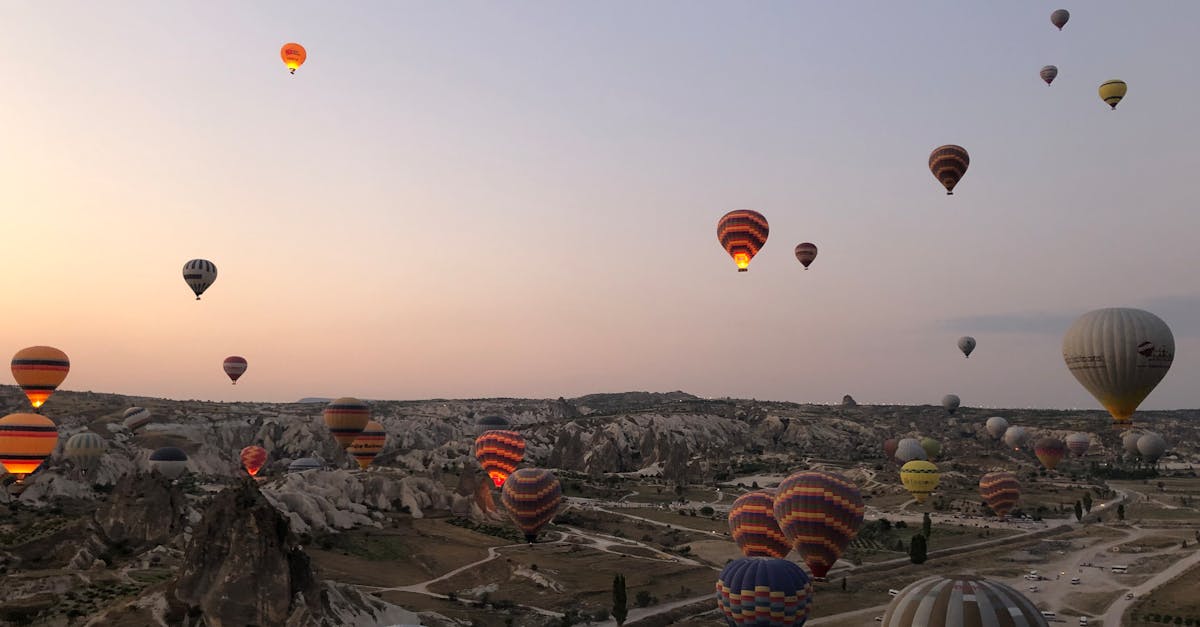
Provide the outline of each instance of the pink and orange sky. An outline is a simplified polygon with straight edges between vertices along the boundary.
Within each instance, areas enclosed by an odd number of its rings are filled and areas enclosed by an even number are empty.
[[[0,7],[0,300],[0,350],[48,343],[69,352],[73,368],[63,388],[186,398],[285,401],[311,395],[392,398],[577,395],[599,391],[680,389],[697,394],[831,403],[849,392],[861,402],[933,403],[954,392],[968,405],[1098,407],[1061,363],[1060,336],[1074,316],[1100,306],[1140,306],[1163,316],[1177,336],[1176,365],[1144,408],[1196,407],[1191,385],[1200,362],[1200,260],[1194,174],[1200,164],[1194,110],[1200,89],[1187,67],[1200,53],[1200,4],[1178,1],[1155,9],[1109,0],[1074,7],[1066,30],[1052,28],[1049,3],[874,2],[448,3],[390,2],[168,3],[7,3]],[[739,274],[715,240],[715,220],[733,208],[756,208],[771,221],[771,237],[747,273]],[[955,196],[947,198],[926,168],[928,153],[945,142],[965,145],[973,161]],[[220,278],[196,303],[179,273],[196,256],[216,262]],[[1109,77],[1127,80],[1130,93],[1114,113],[1099,100],[1095,88]],[[307,46],[308,62],[290,77],[277,54],[287,40]],[[231,353],[246,356],[250,369],[234,388],[220,371]],[[820,258],[804,273],[791,254],[799,241],[816,242]],[[954,347],[963,333],[980,341],[969,362]],[[1061,70],[1050,88],[1037,75],[1048,62]]]

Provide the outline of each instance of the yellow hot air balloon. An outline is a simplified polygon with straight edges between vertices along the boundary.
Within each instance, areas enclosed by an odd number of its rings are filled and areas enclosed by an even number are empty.
[[[900,471],[901,482],[918,503],[923,503],[928,495],[934,491],[940,482],[940,474],[936,465],[930,462],[922,460],[914,460],[905,464]]]
[[[57,426],[51,420],[38,414],[16,413],[0,418],[0,462],[8,472],[16,476],[19,484],[27,475],[35,471],[54,450],[58,440]]]
[[[386,431],[382,425],[375,421],[370,421],[347,450],[358,464],[361,470],[366,470],[377,455],[384,447],[386,443]]]
[[[1122,80],[1116,79],[1112,79],[1101,84],[1098,91],[1100,98],[1114,110],[1117,105],[1127,93],[1127,84]]]
[[[11,360],[11,369],[15,380],[25,393],[34,408],[40,408],[67,376],[70,365],[67,355],[59,349],[47,346],[35,346],[23,349],[17,352]]]
[[[284,44],[281,48],[280,52],[281,58],[292,75],[306,60],[306,50],[302,45],[293,42]]]

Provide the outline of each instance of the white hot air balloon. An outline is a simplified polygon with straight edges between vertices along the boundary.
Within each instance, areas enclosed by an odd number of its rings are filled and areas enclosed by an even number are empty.
[[[1030,437],[1029,433],[1025,428],[1018,426],[1011,426],[1004,432],[1004,441],[1006,445],[1015,450],[1019,450],[1026,445]]]
[[[1004,417],[994,416],[987,419],[985,427],[990,436],[995,439],[1002,438],[1009,426],[1008,422]]]
[[[895,458],[902,464],[917,460],[927,460],[927,455],[925,449],[921,446],[920,441],[914,438],[904,438],[898,442]]]
[[[1154,464],[1167,451],[1167,444],[1164,438],[1156,433],[1150,432],[1143,435],[1137,440],[1136,447],[1139,454],[1145,461]]]
[[[953,394],[948,394],[942,398],[942,405],[949,414],[953,415],[960,405],[960,400],[958,396]]]
[[[1166,323],[1152,313],[1132,308],[1108,308],[1088,312],[1074,322],[1063,337],[1062,350],[1065,363],[1075,377],[1111,414],[1117,427],[1129,427],[1133,413],[1163,378],[1173,362],[1175,347],[1173,335]]]
[[[976,341],[973,337],[967,336],[962,336],[957,341],[957,346],[967,359],[976,347]]]

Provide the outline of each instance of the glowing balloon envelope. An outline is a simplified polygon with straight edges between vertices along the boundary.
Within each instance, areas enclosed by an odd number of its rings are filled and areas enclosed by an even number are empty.
[[[345,449],[349,448],[370,421],[370,408],[368,404],[358,399],[350,397],[343,397],[333,401],[327,405],[323,412],[323,418],[326,425],[337,442]]]
[[[239,356],[232,356],[225,358],[223,364],[224,371],[235,386],[237,381],[245,372],[248,366],[247,360]]]
[[[769,226],[765,217],[756,211],[748,210],[735,210],[726,214],[719,220],[717,228],[718,240],[734,261],[740,273],[747,271],[751,260],[764,246],[769,234]]]
[[[1150,312],[1127,308],[1110,308],[1091,311],[1078,318],[1067,331],[1062,342],[1062,352],[1065,363],[1075,377],[1110,413],[1118,427],[1128,427],[1135,410],[1165,376],[1173,361],[1175,350],[1173,334],[1165,322]]]
[[[495,430],[486,432],[477,438],[475,444],[475,456],[483,469],[489,476],[496,487],[502,486],[506,480],[523,459],[525,448],[525,440],[518,432],[505,430]]]
[[[0,462],[8,472],[17,477],[17,483],[22,482],[27,475],[35,471],[54,450],[58,441],[57,427],[50,419],[37,414],[23,413],[13,413],[0,419]]]
[[[14,379],[21,388],[34,408],[40,408],[66,378],[70,368],[70,363],[66,354],[59,349],[47,346],[33,346],[18,351],[11,360],[11,368]]]
[[[1007,471],[999,471],[986,474],[980,479],[979,486],[981,497],[988,506],[999,518],[1003,518],[1018,504],[1020,497],[1020,485],[1015,474]]]
[[[502,491],[502,502],[515,524],[523,533],[527,541],[531,544],[536,540],[537,533],[555,517],[561,504],[561,484],[555,475],[548,470],[532,468],[523,468],[512,473],[504,483]]]
[[[256,476],[259,471],[265,463],[268,457],[268,453],[265,448],[256,445],[252,445],[243,448],[240,453],[240,459],[243,466],[250,476]]]
[[[383,449],[386,443],[386,431],[382,425],[375,421],[370,421],[348,450],[359,466],[361,470],[365,470],[369,467],[373,460]]]
[[[735,500],[728,515],[728,523],[733,539],[746,557],[763,557],[784,558],[791,550],[791,545],[779,526],[774,516],[774,497],[771,491],[761,490],[746,493]]]
[[[841,475],[822,471],[802,471],[791,475],[780,484],[775,498],[774,513],[780,527],[793,546],[803,557],[815,577],[823,579],[858,532],[864,517],[864,502],[857,486]]]
[[[922,460],[916,460],[905,463],[900,472],[901,483],[904,487],[914,498],[919,503],[923,503],[929,494],[935,490],[940,482],[940,473],[936,465],[930,462]]]
[[[292,75],[306,61],[306,51],[304,47],[297,43],[292,42],[284,44],[281,48],[280,53],[281,58]]]
[[[189,261],[184,265],[182,273],[185,281],[195,294],[196,300],[200,300],[201,295],[214,283],[217,276],[217,268],[212,262],[202,259],[194,259]]]
[[[796,257],[806,270],[817,256],[818,250],[814,244],[806,242],[797,245],[794,252]]]
[[[929,156],[929,167],[934,176],[947,189],[947,195],[952,195],[954,189],[968,169],[970,160],[969,155],[963,147],[956,145],[946,145],[936,148]]]
[[[1117,105],[1127,93],[1127,84],[1122,80],[1116,79],[1112,79],[1101,84],[1098,91],[1100,98],[1114,110]]]
[[[813,593],[812,584],[809,578],[799,566],[792,562],[778,558],[748,557],[735,560],[726,565],[720,573],[716,585],[716,598],[718,606],[731,625],[754,627],[803,627],[809,615]]]
[[[1061,440],[1056,438],[1046,437],[1038,440],[1035,444],[1035,454],[1041,463],[1048,469],[1053,470],[1065,455],[1067,451],[1065,443]]]

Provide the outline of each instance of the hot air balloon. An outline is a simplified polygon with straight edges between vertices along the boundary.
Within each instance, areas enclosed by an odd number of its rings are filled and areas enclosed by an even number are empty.
[[[186,263],[183,268],[183,277],[188,285],[196,295],[196,300],[200,300],[200,296],[210,287],[217,277],[217,268],[212,262],[202,259],[193,259]]]
[[[492,415],[483,417],[477,420],[476,424],[478,436],[490,430],[508,430],[511,425],[509,420],[501,416]]]
[[[803,266],[807,270],[810,265],[816,258],[818,251],[817,247],[811,243],[806,242],[798,244],[795,248],[795,255],[798,260]]]
[[[1074,433],[1066,437],[1066,444],[1070,452],[1077,457],[1082,457],[1087,453],[1090,447],[1091,439],[1091,435],[1084,433]]]
[[[898,448],[898,440],[891,438],[884,441],[883,448],[885,454],[885,458],[894,462],[896,461],[896,455]]]
[[[1053,25],[1055,26],[1061,31],[1070,18],[1070,12],[1064,9],[1059,9],[1052,12],[1050,20]]]
[[[240,459],[243,466],[250,476],[256,476],[259,471],[265,463],[268,457],[268,452],[262,446],[252,445],[243,448],[240,453]]]
[[[929,437],[925,437],[920,440],[920,444],[926,455],[926,459],[931,460],[937,459],[940,455],[941,449],[941,443],[934,439]]]
[[[370,421],[348,450],[359,466],[361,470],[366,470],[380,451],[384,448],[386,441],[386,431],[382,425],[375,421]]]
[[[1126,454],[1133,456],[1139,454],[1137,443],[1140,438],[1144,433],[1140,431],[1129,431],[1122,436],[1122,447]]]
[[[323,418],[326,425],[337,442],[344,448],[349,448],[358,436],[370,421],[370,406],[366,403],[353,397],[343,397],[333,401],[327,405],[323,412]]]
[[[957,346],[967,359],[976,347],[976,341],[973,337],[967,336],[962,336],[957,341]]]
[[[300,458],[293,461],[289,464],[288,469],[289,473],[320,469],[324,467],[323,462],[314,458],[309,457],[305,458]]]
[[[960,406],[960,400],[958,396],[953,394],[948,394],[942,398],[942,405],[949,414],[953,415]]]
[[[525,439],[516,431],[496,430],[486,432],[477,438],[475,444],[475,455],[481,466],[493,481],[496,487],[501,487],[523,458],[525,449]]]
[[[0,419],[0,462],[8,472],[17,477],[17,482],[21,483],[27,475],[35,471],[53,451],[58,441],[58,434],[56,424],[42,415],[26,413],[13,413]]]
[[[926,460],[928,455],[924,448],[921,445],[920,441],[914,438],[903,438],[897,445],[895,456],[896,461],[902,464],[915,460]]]
[[[955,187],[967,171],[969,164],[969,155],[965,149],[957,145],[946,145],[936,148],[929,156],[929,167],[934,176],[947,189],[947,195],[952,195]]]
[[[976,626],[1049,627],[1047,622],[1036,605],[1014,589],[1004,584],[973,575],[944,576],[936,575],[919,580],[902,589],[889,603],[882,619],[881,627],[953,627]]]
[[[1057,67],[1053,65],[1045,65],[1040,71],[1040,78],[1049,86],[1054,80],[1058,73]]]
[[[1127,85],[1123,80],[1115,79],[1111,79],[1101,84],[1098,91],[1100,98],[1114,110],[1117,105],[1127,93]]]
[[[919,503],[923,503],[928,495],[936,489],[940,481],[940,474],[936,465],[930,462],[922,460],[915,460],[907,463],[901,468],[900,475],[901,482],[904,487],[914,498]]]
[[[979,485],[981,497],[988,506],[999,518],[1003,518],[1016,506],[1020,498],[1020,485],[1015,474],[1007,471],[999,471],[986,474],[980,479]]]
[[[225,359],[223,363],[223,369],[235,386],[237,381],[247,369],[248,364],[245,358],[238,356],[230,356]]]
[[[996,416],[986,419],[985,427],[990,436],[996,439],[1002,438],[1009,426],[1008,422],[1005,418]]]
[[[794,563],[783,559],[756,557],[747,557],[732,561],[723,568],[716,583],[716,594],[718,607],[726,617],[730,625],[753,627],[803,627],[808,617],[813,593],[811,581],[801,568]]]
[[[1015,451],[1019,450],[1027,444],[1030,436],[1027,430],[1019,426],[1011,426],[1005,431],[1004,438],[1004,443]]]
[[[1035,444],[1035,454],[1044,467],[1052,471],[1065,455],[1067,451],[1066,444],[1061,440],[1056,438],[1046,437],[1038,440]]]
[[[801,554],[815,577],[822,580],[857,533],[864,517],[864,502],[857,486],[839,474],[821,471],[802,471],[791,475],[780,484],[775,499],[774,512],[777,521],[794,548]]]
[[[174,479],[181,475],[187,469],[188,461],[188,456],[182,449],[175,447],[164,447],[156,450],[149,456],[149,464],[151,471],[157,471],[168,479]]]
[[[293,76],[295,71],[306,61],[306,51],[304,47],[297,43],[286,43],[281,47],[280,54],[281,58]]]
[[[512,473],[504,483],[501,496],[504,505],[515,524],[524,534],[526,539],[530,544],[534,543],[538,532],[555,517],[562,501],[560,482],[554,474],[548,470],[533,468],[523,468]]]
[[[1174,338],[1168,326],[1154,314],[1142,310],[1126,308],[1107,308],[1085,313],[1073,323],[1064,336],[1062,350],[1065,363],[1077,380],[1109,411],[1118,427],[1129,427],[1134,411],[1163,378],[1171,366],[1175,351]]]
[[[106,441],[96,433],[88,432],[82,432],[71,436],[67,441],[64,447],[64,456],[73,461],[82,468],[89,469],[95,466],[106,450]]]
[[[717,233],[719,242],[733,259],[739,272],[746,272],[752,259],[764,246],[769,234],[769,226],[765,217],[756,211],[748,210],[734,210],[724,215],[718,222]]]
[[[783,558],[791,551],[791,545],[779,526],[774,516],[774,495],[769,491],[761,490],[746,493],[735,500],[728,515],[728,523],[732,537],[745,556]]]
[[[147,409],[140,407],[130,407],[123,412],[123,425],[131,431],[136,431],[150,422],[151,418],[151,414]]]
[[[1145,461],[1151,464],[1156,463],[1161,456],[1167,451],[1167,444],[1164,438],[1158,434],[1150,432],[1143,435],[1138,439],[1136,445],[1138,452]]]
[[[67,355],[59,349],[47,346],[33,346],[18,351],[11,360],[11,368],[14,379],[24,392],[34,409],[40,408],[65,379],[69,371],[70,365]]]

